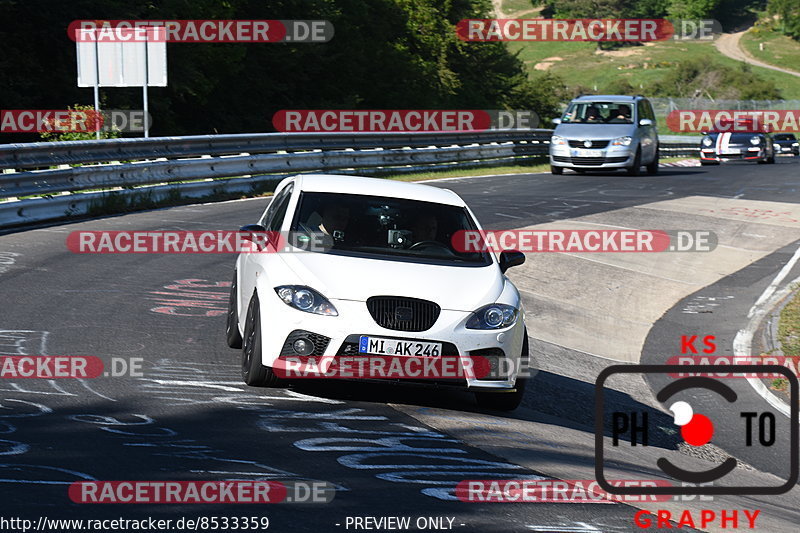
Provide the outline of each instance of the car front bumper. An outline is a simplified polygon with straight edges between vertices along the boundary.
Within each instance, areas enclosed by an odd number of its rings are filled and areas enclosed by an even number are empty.
[[[634,153],[630,148],[625,146],[609,147],[592,151],[591,155],[587,156],[585,151],[567,146],[558,145],[552,145],[550,149],[550,164],[557,167],[591,169],[616,169],[628,167],[633,163]]]
[[[482,356],[492,349],[499,349],[507,360],[502,363],[512,371],[500,378],[485,378],[466,377],[460,380],[408,379],[409,385],[422,383],[458,385],[471,389],[500,390],[513,388],[520,368],[520,358],[525,334],[524,317],[522,310],[513,326],[498,330],[474,330],[465,328],[466,321],[473,313],[443,309],[432,328],[422,332],[410,332],[387,329],[378,325],[371,316],[365,302],[331,299],[338,312],[338,316],[323,316],[300,311],[286,305],[276,296],[266,295],[260,298],[262,323],[262,365],[273,367],[280,356],[296,356],[291,350],[290,335],[300,330],[314,335],[315,344],[324,345],[324,349],[314,355],[319,356],[321,368],[326,359],[351,355],[360,355],[351,346],[359,336],[370,336],[395,339],[442,343],[444,356],[457,357],[464,367],[471,368],[472,362],[471,357]]]

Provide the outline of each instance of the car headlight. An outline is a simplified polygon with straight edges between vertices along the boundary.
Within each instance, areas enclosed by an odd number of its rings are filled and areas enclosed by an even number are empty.
[[[792,146],[800,146],[800,143],[796,142],[794,142],[793,141]]]
[[[290,285],[275,287],[275,291],[281,300],[288,305],[298,310],[310,313],[331,316],[339,316],[336,308],[323,296],[315,290],[305,286]]]
[[[761,140],[762,139],[758,136],[754,136],[750,138],[750,142],[752,145],[756,145],[760,144]]]
[[[611,145],[614,146],[628,146],[630,145],[632,141],[632,137],[628,136],[623,136],[612,140]]]
[[[702,140],[702,145],[708,147],[712,146],[714,143],[714,141],[710,138],[712,137],[704,137]]]
[[[555,135],[554,135],[552,136],[551,137],[551,144],[554,145],[565,145],[567,144],[567,140],[563,137]]]
[[[774,144],[773,147],[773,149],[779,151],[781,150],[781,146],[778,144]]]
[[[486,330],[506,328],[514,324],[518,316],[518,310],[514,307],[509,305],[496,303],[485,306],[475,311],[466,323],[466,329],[475,329]]]

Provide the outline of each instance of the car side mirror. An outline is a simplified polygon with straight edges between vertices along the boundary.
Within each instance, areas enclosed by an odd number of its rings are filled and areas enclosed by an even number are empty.
[[[653,121],[650,119],[642,119],[639,121],[639,125],[642,126],[649,126],[653,125]]]
[[[504,251],[499,254],[499,264],[501,272],[505,273],[511,267],[522,265],[526,259],[525,255],[521,252],[514,250],[510,251]]]
[[[253,233],[256,232],[265,232],[267,231],[265,227],[259,224],[251,224],[243,226],[238,230],[241,232]],[[250,234],[244,237],[252,241]]]
[[[552,118],[552,122],[554,125],[558,125],[562,122],[560,118],[554,118],[553,120]]]

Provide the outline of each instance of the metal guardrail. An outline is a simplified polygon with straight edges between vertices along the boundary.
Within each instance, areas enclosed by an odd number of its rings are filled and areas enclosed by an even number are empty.
[[[252,193],[265,183],[279,176],[308,171],[333,171],[351,173],[359,169],[384,168],[399,172],[435,168],[512,162],[548,153],[551,130],[537,130],[494,130],[482,132],[411,133],[395,134],[379,133],[287,134],[280,133],[100,140],[0,145],[0,187],[0,197],[9,200],[0,202],[0,228],[30,224],[90,214],[99,210],[109,195],[155,202],[168,197],[200,198],[222,193]],[[661,157],[697,154],[697,143],[661,143]],[[18,197],[38,195],[42,197],[22,199]]]
[[[517,130],[494,130],[482,132],[399,133],[328,133],[324,134],[292,133],[241,134],[146,138],[128,138],[101,140],[14,144],[0,145],[0,169],[14,168],[19,169],[66,164],[92,163],[127,160],[235,155],[243,153],[254,154],[319,150],[417,147],[458,145],[495,142],[515,142],[530,138],[541,138],[548,141],[552,130],[536,130],[524,132]]]

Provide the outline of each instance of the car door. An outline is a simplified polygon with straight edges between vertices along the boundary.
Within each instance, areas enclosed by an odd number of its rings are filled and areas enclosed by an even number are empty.
[[[656,156],[657,144],[657,133],[655,121],[655,117],[650,104],[648,100],[639,100],[637,103],[637,113],[636,122],[637,132],[640,139],[640,145],[642,148],[642,164],[651,163]],[[643,126],[639,124],[643,119],[647,119],[651,121],[652,125]]]
[[[239,259],[239,278],[238,282],[239,290],[239,317],[243,320],[251,297],[255,289],[257,273],[264,270],[264,264],[270,262],[269,252],[259,252],[254,250],[253,252],[243,252]],[[282,223],[286,216],[294,186],[290,183],[279,192],[274,198],[258,223],[268,231],[280,231]]]

